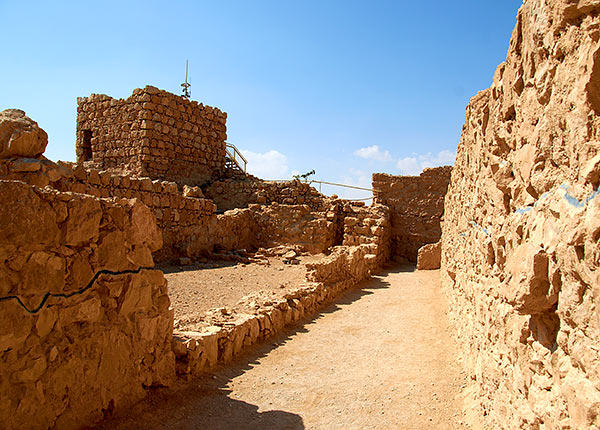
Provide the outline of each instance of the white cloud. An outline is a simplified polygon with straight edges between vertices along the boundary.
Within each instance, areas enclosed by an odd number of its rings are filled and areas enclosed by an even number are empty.
[[[248,161],[247,167],[247,171],[251,174],[263,179],[288,179],[290,176],[287,158],[285,155],[275,150],[271,150],[264,153],[258,153],[247,150],[242,150],[241,152]]]
[[[444,150],[436,154],[429,153],[425,154],[412,154],[412,156],[403,158],[397,161],[397,167],[401,174],[415,176],[413,175],[418,175],[426,168],[448,165],[453,165],[455,160],[455,152]]]
[[[423,169],[420,164],[416,157],[406,157],[401,159],[397,161],[397,166],[401,174],[406,175],[410,175],[412,176],[420,174]]]
[[[361,148],[354,152],[354,156],[355,155],[362,158],[367,159],[378,161],[391,161],[392,158],[388,150],[383,150],[378,147],[378,145],[374,145],[370,146]]]

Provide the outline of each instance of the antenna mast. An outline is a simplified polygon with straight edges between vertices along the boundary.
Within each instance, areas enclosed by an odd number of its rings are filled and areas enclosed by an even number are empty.
[[[191,97],[191,92],[189,89],[191,85],[188,81],[188,65],[189,61],[187,59],[186,62],[186,73],[185,82],[180,85],[183,87],[182,92],[182,96],[188,99]]]

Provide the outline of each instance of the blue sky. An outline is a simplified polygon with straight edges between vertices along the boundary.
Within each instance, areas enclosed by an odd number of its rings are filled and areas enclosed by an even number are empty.
[[[74,160],[76,97],[100,92],[116,98],[127,98],[134,88],[151,85],[179,94],[185,71],[185,60],[189,58],[192,98],[228,112],[228,139],[250,158],[249,170],[266,179],[283,179],[315,169],[315,179],[369,186],[371,173],[416,174],[425,166],[450,163],[459,140],[468,98],[490,86],[495,67],[505,59],[520,0],[438,1],[417,2],[379,0],[263,1],[37,1],[21,2],[0,0],[1,36],[4,42],[0,78],[0,109],[21,108],[50,134],[46,156],[53,160]],[[324,192],[356,197],[369,195],[324,187]]]

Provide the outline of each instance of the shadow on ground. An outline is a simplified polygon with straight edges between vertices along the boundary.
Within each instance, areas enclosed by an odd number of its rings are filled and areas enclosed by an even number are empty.
[[[225,261],[212,261],[212,260],[205,263],[195,263],[188,266],[183,266],[179,265],[162,263],[155,266],[155,268],[160,270],[167,274],[185,272],[202,270],[203,269],[219,269],[227,267],[232,267],[240,263]]]
[[[266,429],[283,430],[301,430],[305,428],[301,417],[296,414],[278,410],[259,412],[257,406],[241,401],[229,398],[230,391],[222,388],[221,377],[216,380],[209,376],[194,380],[183,387],[166,390],[156,390],[149,395],[147,399],[127,411],[121,411],[121,416],[111,420],[107,420],[94,427],[89,427],[83,430],[131,430],[135,429],[194,430],[206,429],[217,430],[262,430]]]
[[[99,430],[168,429],[255,430],[301,430],[305,428],[302,417],[294,413],[278,410],[259,412],[257,406],[230,397],[231,391],[226,388],[229,381],[258,365],[260,359],[279,346],[284,345],[298,334],[307,332],[309,327],[325,315],[338,311],[343,306],[352,304],[365,296],[373,294],[373,290],[389,288],[390,284],[384,280],[388,274],[414,271],[414,265],[403,264],[386,269],[358,286],[341,294],[331,303],[312,316],[286,328],[285,332],[247,349],[245,353],[227,366],[219,366],[207,375],[168,389],[154,389],[147,398],[128,410],[121,410],[116,417],[104,421],[92,427],[83,430]]]

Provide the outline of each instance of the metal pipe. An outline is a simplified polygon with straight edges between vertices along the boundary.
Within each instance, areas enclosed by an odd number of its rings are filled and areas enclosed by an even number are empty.
[[[312,180],[311,183],[313,182],[317,183],[330,185],[343,187],[357,189],[362,190],[369,191],[373,192],[375,190],[366,188],[348,185],[335,183],[323,181]]]

